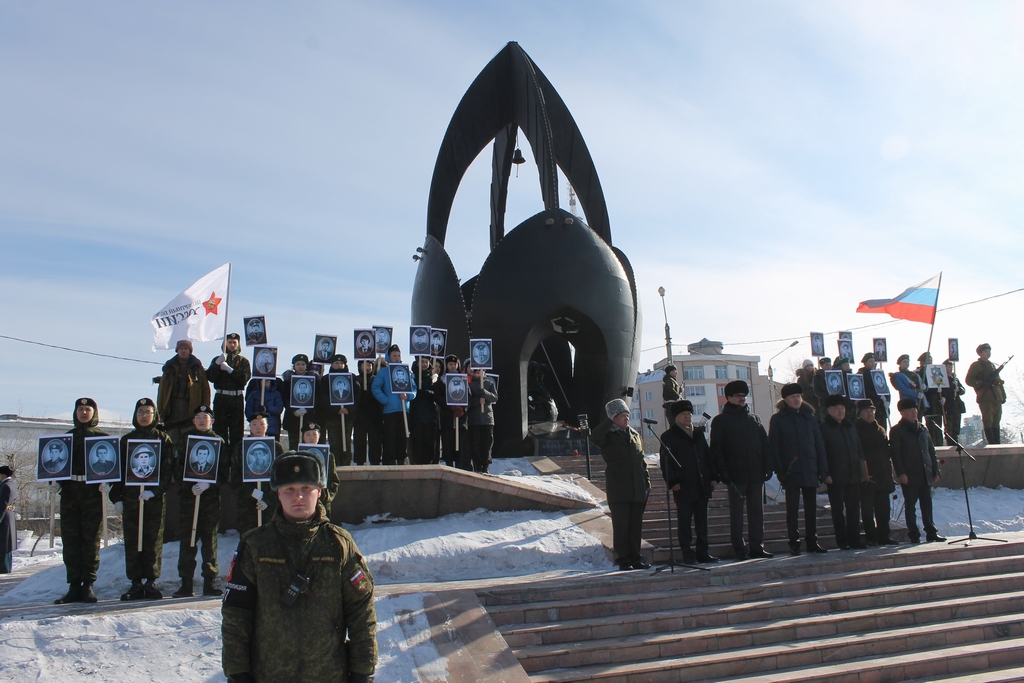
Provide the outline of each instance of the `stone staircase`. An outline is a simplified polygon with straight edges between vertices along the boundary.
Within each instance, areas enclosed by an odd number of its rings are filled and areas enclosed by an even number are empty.
[[[972,681],[1024,681],[1024,538],[1017,536],[1011,543],[984,543],[968,548],[943,544],[881,548],[721,564],[708,571],[676,568],[675,574],[628,572],[500,586],[476,594],[533,683],[579,681],[626,683],[676,681],[808,681],[849,682],[929,680]]]

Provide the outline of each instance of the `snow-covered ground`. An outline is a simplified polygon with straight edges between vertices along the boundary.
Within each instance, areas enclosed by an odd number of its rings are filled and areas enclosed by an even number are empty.
[[[511,480],[557,495],[578,500],[594,503],[599,503],[587,490],[580,486],[572,476],[566,475],[552,475],[542,476],[527,459],[498,459],[490,466],[487,473]]]

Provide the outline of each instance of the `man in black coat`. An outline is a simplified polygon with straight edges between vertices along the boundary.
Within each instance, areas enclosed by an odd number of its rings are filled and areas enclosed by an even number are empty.
[[[684,564],[715,562],[719,559],[709,554],[708,527],[708,502],[719,477],[713,470],[704,428],[692,425],[693,407],[689,400],[680,400],[670,405],[669,409],[673,422],[672,427],[661,435],[661,468],[667,487],[673,492],[678,514],[679,538]],[[696,553],[691,548],[691,520],[696,532]]]
[[[857,434],[863,450],[867,468],[868,480],[863,484],[861,505],[867,545],[895,545],[899,543],[889,537],[890,496],[894,490],[889,442],[884,429],[876,421],[876,408],[871,400],[862,400],[857,402],[858,418],[855,423]]]
[[[818,408],[817,410],[819,422],[825,416],[824,407],[829,395],[828,389],[826,384],[824,371],[833,369],[831,359],[827,357],[819,358],[819,367],[813,378],[813,389],[817,400]]]
[[[724,483],[728,484],[731,541],[738,561],[754,558],[769,558],[774,556],[763,548],[763,483],[773,475],[767,435],[759,419],[748,411],[745,401],[750,389],[743,380],[734,380],[726,385],[724,391],[727,402],[711,424],[711,449],[715,468]],[[749,550],[743,539],[744,508],[746,504],[749,526]]]
[[[774,468],[785,491],[789,543],[793,556],[801,553],[801,543],[798,526],[800,499],[803,498],[807,548],[809,552],[821,553],[828,552],[817,542],[816,523],[816,491],[820,483],[830,483],[825,448],[813,407],[803,402],[801,384],[786,384],[781,390],[782,400],[778,405],[778,412],[770,419],[769,444]]]
[[[14,509],[17,495],[17,489],[12,478],[14,473],[13,468],[3,464],[0,468],[0,574],[12,573],[13,553],[17,548],[17,538]]]
[[[888,421],[888,407],[885,399],[878,394],[873,380],[871,375],[871,371],[877,368],[877,361],[875,353],[869,352],[862,357],[862,366],[857,372],[862,376],[865,389],[866,398],[872,402],[875,407],[875,418],[878,424],[884,429]]]
[[[860,511],[861,485],[865,479],[865,468],[863,451],[854,425],[846,420],[846,400],[843,396],[833,395],[826,402],[827,414],[820,427],[825,446],[829,473],[832,481],[828,486],[828,491],[837,546],[843,551],[851,548],[862,549],[867,547],[860,537]]]
[[[926,542],[939,542],[947,540],[939,535],[933,521],[932,512],[931,487],[940,480],[940,473],[934,445],[927,429],[922,426],[918,420],[917,400],[908,398],[899,400],[898,407],[902,420],[890,430],[890,449],[893,465],[904,494],[906,523],[911,543],[920,543],[920,532],[916,518],[916,505],[920,502],[922,522],[926,533]]]

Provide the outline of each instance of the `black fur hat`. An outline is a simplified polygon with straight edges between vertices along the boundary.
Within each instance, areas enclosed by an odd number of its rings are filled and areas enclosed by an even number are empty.
[[[321,460],[314,454],[309,452],[291,450],[276,458],[271,466],[270,481],[271,490],[276,491],[285,486],[294,485],[303,485],[316,486],[322,488],[326,487],[326,475]]]

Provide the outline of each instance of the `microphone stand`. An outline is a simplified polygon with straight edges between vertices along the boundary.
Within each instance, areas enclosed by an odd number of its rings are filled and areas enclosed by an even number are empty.
[[[694,564],[677,563],[674,558],[674,545],[672,521],[672,497],[666,481],[666,498],[668,519],[669,535],[669,547],[670,555],[668,561],[657,566],[653,573],[657,574],[667,569],[674,575],[674,567],[684,567],[694,569],[699,569],[705,571],[709,571],[711,569]],[[651,434],[655,437],[670,456],[677,467],[681,470],[681,465],[671,449],[666,445],[658,434],[653,429],[650,422],[643,420]]]
[[[995,538],[978,536],[974,530],[964,465],[963,455],[966,454],[972,461],[976,460],[957,439],[953,437],[943,429],[944,435],[947,440],[952,442],[955,446],[957,451],[961,474],[970,532],[968,536],[963,538],[950,540],[948,544],[964,543],[964,547],[969,547],[971,542],[977,540],[982,540],[994,542],[1007,542],[1007,540]]]

